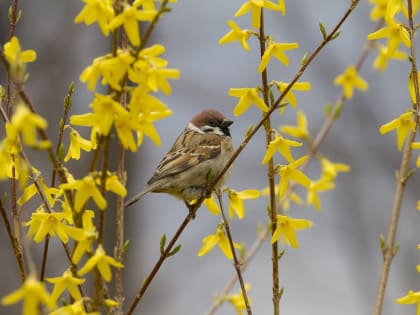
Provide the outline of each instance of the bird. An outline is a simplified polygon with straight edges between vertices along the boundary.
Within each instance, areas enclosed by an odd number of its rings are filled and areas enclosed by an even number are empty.
[[[193,201],[197,200],[202,197],[208,197],[212,194],[208,187],[225,167],[232,156],[234,151],[229,127],[233,124],[233,120],[228,120],[220,111],[212,109],[207,109],[194,116],[155,169],[144,190],[131,198],[124,204],[126,208],[139,200],[146,194],[150,192],[157,193],[166,193],[184,201],[189,209]],[[230,167],[212,189],[220,188],[230,175]]]

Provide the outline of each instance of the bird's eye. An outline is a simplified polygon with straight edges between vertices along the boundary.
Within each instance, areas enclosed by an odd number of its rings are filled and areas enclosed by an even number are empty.
[[[208,122],[208,125],[214,127],[215,127],[219,125],[218,121],[214,119],[210,119]]]

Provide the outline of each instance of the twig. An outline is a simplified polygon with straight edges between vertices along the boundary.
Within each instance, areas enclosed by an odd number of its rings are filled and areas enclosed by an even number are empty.
[[[116,231],[115,254],[115,258],[118,262],[123,263],[124,250],[124,198],[118,195],[116,205]],[[117,314],[123,314],[124,291],[123,280],[123,271],[120,267],[115,270],[115,298],[119,305],[117,312]],[[124,184],[126,183],[125,172],[125,151],[123,145],[120,143],[118,143],[117,160],[117,176],[119,181]],[[128,40],[126,34],[122,33],[121,45],[124,50],[128,45]],[[127,93],[122,93],[120,101],[123,107],[127,107]]]
[[[245,271],[249,264],[255,256],[263,244],[264,244],[267,237],[270,234],[268,228],[263,232],[258,234],[258,236],[256,240],[243,260],[240,266],[242,272]],[[234,285],[238,279],[238,275],[236,273],[225,286],[219,295],[221,297],[223,297],[228,294],[232,289]],[[215,313],[219,306],[221,306],[224,301],[224,298],[219,298],[214,301],[211,307],[207,313],[207,315],[212,315]]]
[[[14,235],[8,218],[7,213],[2,202],[2,200],[0,200],[0,210],[3,220],[5,224],[6,230],[16,258],[18,263],[19,271],[22,283],[25,281],[26,277],[26,273],[24,260],[23,255],[23,250],[21,245]]]
[[[280,301],[279,282],[279,271],[278,248],[278,243],[277,241],[271,244],[272,254],[272,290],[273,314],[278,315],[280,312],[279,306]],[[273,158],[270,158],[268,162],[267,171],[270,205],[269,218],[273,234],[277,227],[277,222],[276,217],[277,213],[276,204],[275,181],[274,174],[274,163]],[[262,8],[261,11],[259,36],[260,54],[260,60],[263,56],[266,48],[266,40],[264,26],[264,11]],[[264,69],[261,75],[263,96],[264,102],[268,107],[274,106],[274,104],[270,104],[269,93],[268,78],[267,69]],[[268,147],[272,140],[272,130],[270,116],[264,123],[266,147]]]
[[[189,223],[194,217],[203,200],[198,201],[191,209],[188,214],[179,227],[163,252],[154,266],[152,270],[144,280],[129,309],[126,315],[131,315],[134,311],[147,289],[159,270],[164,261],[169,257],[172,250],[178,239],[186,227]]]
[[[238,259],[236,253],[233,240],[231,233],[230,228],[224,209],[222,197],[221,193],[218,188],[215,192],[216,196],[217,196],[221,211],[221,214],[223,219],[223,223],[232,253],[234,263],[233,263],[240,285],[244,301],[248,315],[252,315],[252,312],[247,294],[242,274],[241,267],[241,263]]]
[[[386,238],[386,241],[382,248],[383,260],[378,286],[375,304],[374,313],[376,315],[381,315],[382,311],[384,298],[392,261],[397,252],[395,241],[403,198],[406,184],[409,177],[409,166],[412,150],[411,145],[414,141],[419,123],[420,98],[419,85],[417,74],[415,43],[415,29],[413,21],[413,14],[412,1],[408,0],[408,28],[411,44],[410,51],[411,71],[411,75],[413,78],[416,101],[413,105],[414,109],[413,113],[416,126],[415,131],[410,131],[405,146],[400,166],[397,175],[397,180],[390,222]]]

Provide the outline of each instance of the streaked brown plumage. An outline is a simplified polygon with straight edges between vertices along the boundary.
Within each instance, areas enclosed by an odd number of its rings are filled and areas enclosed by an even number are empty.
[[[225,118],[223,114],[217,110],[206,110],[195,116],[176,140],[172,147],[162,160],[155,170],[154,174],[147,183],[146,189],[126,202],[125,206],[129,206],[137,201],[145,194],[149,192],[163,193],[167,193],[185,201],[189,201],[197,199],[206,194],[209,181],[209,174],[213,178],[219,174],[231,157],[233,153],[233,147],[230,135],[229,127],[233,122]],[[228,171],[217,184],[215,188],[220,187],[229,175]]]

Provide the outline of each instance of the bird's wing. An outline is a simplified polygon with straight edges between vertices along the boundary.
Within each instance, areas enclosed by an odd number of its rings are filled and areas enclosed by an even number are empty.
[[[207,134],[208,135],[201,135],[202,139],[196,145],[192,146],[185,145],[185,147],[175,146],[172,148],[162,160],[156,169],[154,174],[148,182],[147,184],[150,185],[159,180],[166,177],[178,174],[198,165],[203,162],[216,158],[221,152],[220,136]]]

